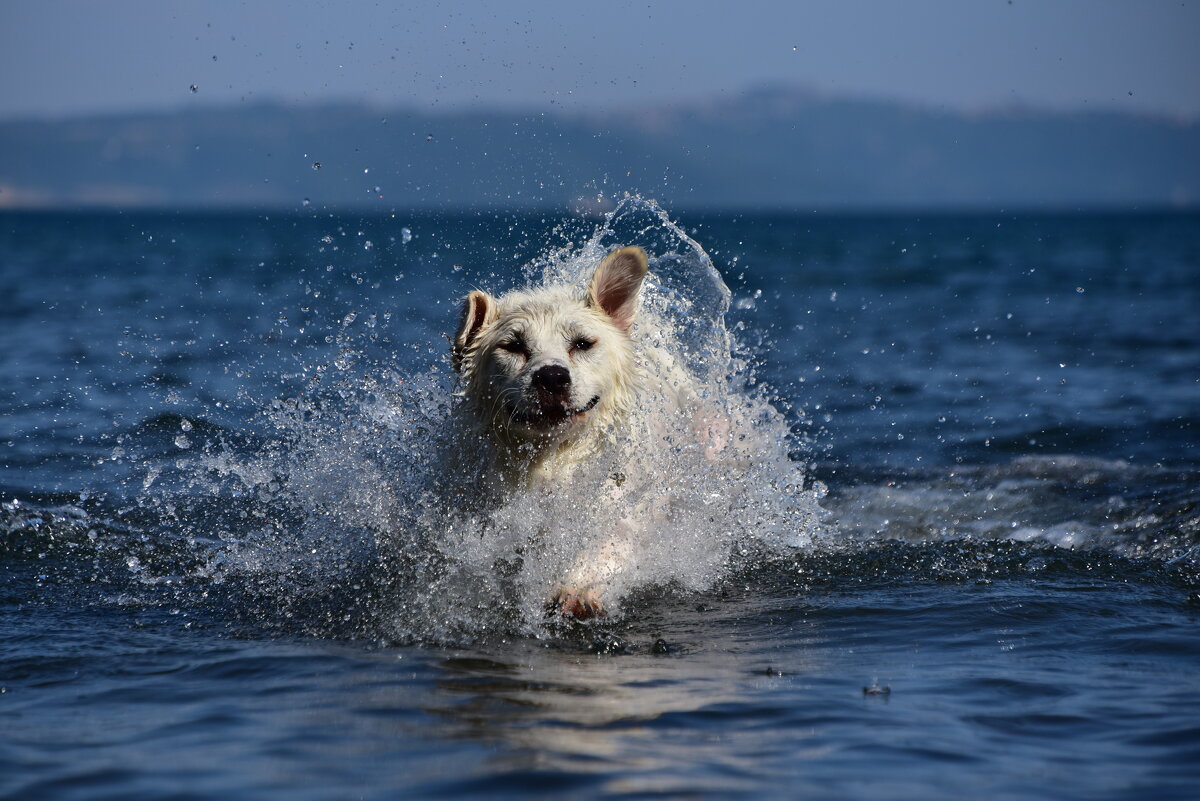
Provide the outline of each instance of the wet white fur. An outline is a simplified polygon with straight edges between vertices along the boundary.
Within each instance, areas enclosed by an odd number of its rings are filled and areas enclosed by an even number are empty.
[[[628,247],[613,252],[599,264],[588,287],[551,287],[507,293],[497,299],[477,290],[465,299],[462,323],[454,343],[454,361],[461,375],[462,394],[471,416],[494,445],[489,472],[509,491],[519,491],[566,480],[580,466],[596,456],[620,434],[647,373],[636,361],[631,336],[639,289],[647,269],[647,258],[640,248]],[[585,614],[601,611],[609,579],[630,559],[639,529],[631,517],[622,520],[616,531],[597,532],[594,546],[578,556],[573,566],[550,593],[553,600]],[[553,426],[531,425],[524,421],[536,408],[539,399],[531,378],[536,371],[546,365],[564,365],[571,373],[569,409],[582,411]],[[503,346],[517,339],[524,345],[525,353],[515,353]],[[612,503],[623,503],[619,486],[614,484],[609,491]],[[573,346],[581,341],[593,343],[585,350]]]

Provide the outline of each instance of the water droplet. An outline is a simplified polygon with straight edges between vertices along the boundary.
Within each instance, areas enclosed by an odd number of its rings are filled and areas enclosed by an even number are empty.
[[[322,163],[318,161],[314,161],[312,164],[312,168],[315,172],[315,170],[320,170],[322,167]]]
[[[347,370],[353,367],[355,352],[348,348],[344,348],[339,352],[339,356],[333,362],[335,367],[339,370]]]
[[[181,430],[185,432],[191,431],[193,429],[193,425],[191,421],[185,418],[181,420],[180,426]]]
[[[363,246],[365,250],[369,250],[373,249],[373,242],[369,240],[366,240]]]
[[[306,207],[311,205],[311,202],[309,198],[305,197],[302,201],[302,205]]]
[[[195,84],[191,84],[189,88],[191,93],[197,93],[198,91],[198,86]]]
[[[181,449],[187,449],[191,447],[191,443],[188,437],[184,434],[180,434],[174,438],[174,444]]]
[[[332,236],[328,234],[322,237],[321,237],[320,241],[325,244],[330,244],[334,241]]]
[[[426,139],[427,142],[431,142],[435,139],[434,138],[433,134],[429,133],[431,134],[427,134]]]
[[[405,227],[400,230],[401,237],[401,241],[404,245],[408,243],[413,239],[413,235],[410,229]]]

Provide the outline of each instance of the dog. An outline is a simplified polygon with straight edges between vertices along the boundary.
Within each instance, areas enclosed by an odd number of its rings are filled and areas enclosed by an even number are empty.
[[[569,480],[572,473],[601,454],[628,420],[647,372],[637,361],[631,335],[637,314],[639,291],[648,272],[648,258],[640,247],[622,247],[607,255],[596,268],[584,292],[568,285],[510,292],[497,298],[476,289],[465,298],[459,329],[452,342],[452,362],[459,375],[465,408],[494,448],[489,470],[510,493]],[[565,616],[581,620],[605,615],[603,595],[609,578],[630,558],[639,528],[632,517],[622,520],[616,531],[598,539],[600,546],[583,553],[550,594],[548,604]],[[613,503],[622,503],[619,486],[611,489]]]

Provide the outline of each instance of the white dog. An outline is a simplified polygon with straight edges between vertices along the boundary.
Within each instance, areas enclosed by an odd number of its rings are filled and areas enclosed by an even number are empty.
[[[697,411],[686,374],[666,354],[642,349],[657,361],[652,371],[637,361],[631,335],[641,286],[648,269],[647,255],[638,247],[623,247],[609,254],[597,267],[585,292],[568,286],[516,291],[494,298],[479,290],[471,292],[465,300],[460,328],[452,346],[453,363],[460,374],[465,405],[494,447],[489,471],[509,492],[563,482],[578,468],[601,454],[625,425],[647,380],[667,385],[674,411]],[[641,528],[635,520],[655,511],[637,507],[613,530],[597,537],[598,546],[585,552],[551,592],[550,602],[565,615],[581,619],[604,614],[603,595],[610,579],[631,557]],[[697,414],[692,419],[704,422],[697,429],[711,451],[722,447],[727,429],[709,424],[711,417]],[[626,503],[618,482],[608,492],[613,503]]]
[[[453,362],[463,378],[466,402],[499,445],[496,467],[514,488],[533,485],[570,470],[601,447],[605,430],[628,414],[638,376],[630,337],[640,286],[647,272],[647,257],[641,249],[627,246],[608,255],[597,268],[584,297],[568,286],[512,292],[496,299],[477,289],[466,297],[460,328],[453,345]]]

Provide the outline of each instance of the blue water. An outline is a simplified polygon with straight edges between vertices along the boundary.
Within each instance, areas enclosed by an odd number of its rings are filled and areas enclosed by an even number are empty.
[[[785,433],[778,443],[820,498],[816,528],[788,543],[756,543],[752,524],[732,536],[737,552],[707,584],[651,583],[630,593],[618,617],[590,626],[530,621],[498,594],[491,608],[437,606],[410,577],[450,553],[401,558],[415,529],[388,526],[387,489],[417,480],[437,437],[421,428],[450,406],[447,344],[461,295],[478,285],[497,292],[529,278],[528,263],[581,245],[603,221],[489,212],[384,216],[145,214],[2,214],[0,229],[0,798],[324,798],[418,797],[1195,798],[1200,776],[1200,216],[1180,215],[675,215],[729,283],[739,391],[770,404]],[[664,231],[652,226],[620,231],[655,256]]]

